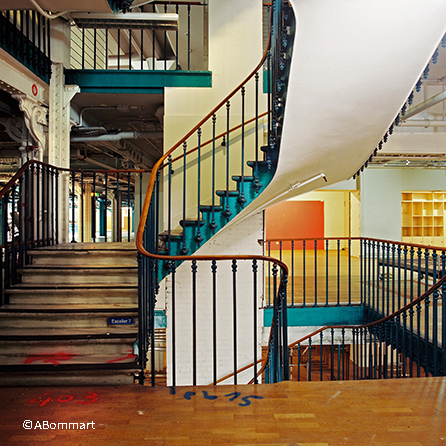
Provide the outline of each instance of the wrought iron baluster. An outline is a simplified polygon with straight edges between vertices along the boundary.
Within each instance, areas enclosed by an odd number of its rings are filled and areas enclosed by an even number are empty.
[[[129,66],[129,70],[132,70],[132,30],[130,29],[128,30],[129,36],[129,57],[128,62]]]
[[[319,334],[320,338],[320,381],[323,381],[323,334],[322,330]]]
[[[96,172],[93,172],[92,196],[91,199],[91,212],[92,216],[91,221],[91,234],[93,242],[97,241],[96,240]]]
[[[129,171],[127,174],[127,197],[128,217],[128,222],[127,220],[128,226],[128,235],[127,239],[129,243],[131,239],[132,218],[132,212],[131,201],[132,203],[131,196],[131,175]],[[158,220],[157,218],[157,224],[158,222],[159,218]],[[158,244],[155,245],[158,247]]]
[[[421,369],[420,371],[421,363],[421,311],[422,307],[420,302],[416,305],[417,321],[417,337],[416,341],[417,347],[417,377],[421,377]]]
[[[244,174],[245,152],[245,85],[241,89],[242,114],[241,135],[241,173],[240,190],[240,194],[238,198],[238,202],[242,209],[245,207],[246,201],[244,190]]]
[[[171,155],[169,155],[168,160],[168,203],[167,207],[168,213],[168,222],[167,245],[167,252],[170,257],[171,253],[171,232],[172,210],[172,159]]]
[[[190,3],[187,7],[188,15],[188,25],[187,31],[188,57],[188,71],[190,71],[191,67],[190,61],[191,49],[191,7]]]
[[[59,171],[57,168],[55,175],[55,244],[59,244]]]
[[[234,377],[234,385],[237,385],[237,262],[234,258],[232,261],[233,291],[233,309],[233,355]]]
[[[81,182],[80,186],[81,190],[80,195],[80,208],[81,216],[78,227],[81,232],[80,235],[81,242],[84,242],[84,221],[85,223],[84,214],[84,171],[81,171]]]
[[[105,188],[105,192],[104,193],[105,197],[104,202],[105,200],[104,207],[104,214],[103,219],[104,219],[103,223],[105,227],[105,233],[104,231],[105,238],[105,242],[107,242],[108,234],[107,221],[108,201],[108,174],[106,171],[104,175],[104,179],[105,185],[104,183]]]
[[[182,240],[182,244],[181,255],[187,255],[189,251],[186,245],[186,165],[187,141],[184,141],[183,146],[183,223]]]
[[[427,247],[425,250],[425,275],[424,273],[425,281],[425,293],[429,288],[429,250]]]
[[[213,134],[212,145],[212,187],[211,194],[212,200],[211,217],[211,221],[209,225],[212,234],[214,234],[217,227],[215,220],[215,187],[216,165],[215,167],[216,159],[216,123],[217,117],[215,113],[212,117],[212,130]]]
[[[257,359],[258,355],[257,348],[257,327],[258,323],[257,318],[257,310],[258,306],[257,301],[257,278],[258,268],[257,261],[255,258],[252,262],[253,280],[253,327],[254,331],[253,336],[254,352],[253,350],[254,362],[254,366],[253,379],[254,384],[258,384],[257,371]]]
[[[197,261],[192,259],[191,271],[192,269],[192,381],[194,386],[198,385],[197,384]]]
[[[232,213],[229,207],[229,187],[230,165],[230,141],[229,137],[230,133],[230,101],[227,101],[226,106],[227,113],[226,116],[226,121],[227,126],[226,133],[226,192],[225,199],[226,205],[225,210],[223,214],[227,222],[228,222]]]
[[[176,44],[175,49],[175,54],[176,70],[179,70],[179,34],[178,27],[175,32],[175,36]],[[176,4],[175,8],[176,12],[176,14],[179,14],[179,4]]]
[[[212,280],[212,309],[213,317],[212,315],[213,323],[213,384],[216,385],[217,383],[217,322],[217,264],[216,260],[212,260],[211,264]]]
[[[204,239],[201,235],[201,176],[201,139],[202,131],[200,127],[197,132],[198,139],[197,170],[198,168],[197,177],[197,232],[195,240],[199,248]]]
[[[18,282],[17,274],[17,263],[16,259],[17,257],[16,234],[16,190],[17,186],[15,182],[11,188],[11,213],[10,211],[11,219],[10,229],[11,239],[11,284],[14,285]]]
[[[24,231],[23,216],[23,207],[25,203],[24,200],[24,175],[20,175],[18,182],[18,207],[17,211],[18,217],[18,266],[21,267],[24,265],[24,256],[25,252],[23,236]]]

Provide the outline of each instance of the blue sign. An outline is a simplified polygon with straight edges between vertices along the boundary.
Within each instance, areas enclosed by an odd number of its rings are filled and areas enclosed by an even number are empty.
[[[134,318],[127,318],[124,317],[120,318],[109,318],[108,321],[108,325],[134,325],[135,323]]]

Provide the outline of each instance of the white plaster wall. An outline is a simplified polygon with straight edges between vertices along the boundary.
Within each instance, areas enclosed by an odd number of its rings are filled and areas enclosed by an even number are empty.
[[[256,348],[259,360],[261,357],[261,330],[262,320],[259,308],[261,304],[263,292],[263,265],[259,262],[257,286],[258,293],[254,307],[252,261],[237,261],[237,301],[237,369],[252,363],[254,355],[253,332],[257,330],[258,338]],[[176,356],[176,385],[188,385],[192,383],[192,285],[191,262],[187,261],[177,269],[175,282]],[[198,262],[197,285],[197,384],[211,384],[213,378],[213,352],[212,286],[211,261]],[[218,379],[233,372],[233,280],[231,261],[218,261],[217,288],[217,325]],[[256,241],[263,238],[263,214],[259,213],[223,233],[219,233],[198,251],[197,255],[223,254],[228,255],[235,254],[262,254],[262,248]],[[167,357],[168,385],[172,385],[172,280],[170,276],[166,282],[167,328]],[[252,376],[239,376],[238,384],[247,383]],[[258,325],[254,328],[254,311],[258,312]],[[225,385],[233,381],[227,380]]]
[[[401,192],[416,190],[446,190],[446,169],[421,169],[403,168],[399,169],[385,168],[378,169],[368,168],[360,175],[361,193],[361,236],[366,237],[372,237],[386,240],[401,241]]]
[[[205,116],[252,72],[262,58],[262,2],[258,0],[246,0],[242,2],[235,0],[209,0],[209,69],[212,73],[212,88],[166,88],[165,93],[164,126],[164,151],[168,150],[181,139]],[[187,170],[186,207],[188,211],[187,217],[196,217],[197,178],[198,172],[196,155],[188,158]],[[201,170],[202,179],[201,204],[211,204],[211,181],[212,163],[209,154],[212,148],[211,145],[203,148]],[[241,175],[240,131],[233,134],[230,141],[230,166],[231,175]],[[217,143],[216,180],[216,189],[226,189],[226,163],[225,159],[227,148],[220,145],[221,140]],[[245,102],[245,121],[254,116],[254,98],[255,86],[252,80],[246,87]],[[231,100],[230,127],[240,124],[242,111],[241,97],[238,95]],[[172,217],[172,228],[176,227],[182,216],[182,193],[174,193],[172,199],[173,206]],[[248,138],[245,144],[245,162],[254,159],[254,125],[246,127]],[[173,191],[183,190],[183,161],[174,163]],[[216,131],[217,135],[226,131],[226,106],[217,114]],[[202,142],[212,139],[212,123],[202,126]],[[265,95],[261,94],[262,86],[260,82],[260,112],[266,111]],[[188,150],[198,145],[197,134],[188,139]],[[252,170],[244,164],[245,175],[250,175]],[[173,157],[183,153],[180,146]],[[259,130],[259,140],[261,145],[263,132]],[[235,183],[231,180],[230,188],[235,189]]]

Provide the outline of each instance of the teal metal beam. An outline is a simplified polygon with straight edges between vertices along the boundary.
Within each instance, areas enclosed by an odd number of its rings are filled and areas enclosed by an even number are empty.
[[[65,83],[69,85],[78,85],[83,93],[117,93],[150,94],[162,94],[165,87],[196,87],[207,88],[212,87],[212,72],[208,71],[145,70],[79,70],[67,69],[65,72]]]
[[[364,323],[364,305],[358,305],[353,306],[313,307],[300,307],[288,308],[287,312],[288,324],[289,327],[293,326],[297,327],[302,326],[316,326],[339,325],[359,325]],[[273,308],[264,309],[264,327],[271,327],[273,313]]]

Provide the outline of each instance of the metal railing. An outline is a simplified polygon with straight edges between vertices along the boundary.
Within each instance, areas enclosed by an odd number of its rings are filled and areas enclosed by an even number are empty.
[[[0,192],[0,214],[1,234],[0,245],[2,258],[1,267],[2,284],[1,289],[1,303],[6,304],[3,291],[21,280],[17,270],[29,263],[28,251],[32,249],[59,244],[62,239],[62,231],[70,242],[129,241],[134,240],[135,193],[140,195],[139,210],[142,204],[142,174],[147,171],[130,170],[84,171],[59,168],[37,161],[28,161]],[[68,199],[68,210],[63,214],[60,202]],[[63,196],[63,189],[67,190],[67,195]]]
[[[434,247],[360,237],[342,238],[321,238],[283,239],[265,240],[264,245],[265,254],[278,258],[288,265],[290,273],[287,302],[290,307],[350,306],[356,304],[362,304],[381,315],[387,316],[418,297],[440,278],[446,274],[446,248]],[[271,294],[274,290],[271,281],[271,271],[266,269],[265,282],[266,291],[264,306],[269,308]]]
[[[202,71],[207,69],[207,5],[199,1],[182,2],[156,1],[150,2],[152,13],[175,13],[179,15],[179,27],[175,30],[163,30],[116,27],[108,28],[73,28],[71,40],[71,69],[112,70],[173,70]]]
[[[237,312],[237,262],[252,260],[275,263],[277,293],[273,296],[274,316],[270,348],[275,380],[287,379],[287,356],[283,347],[287,342],[286,305],[283,305],[288,274],[286,266],[279,260],[263,256],[197,256],[193,254],[198,248],[243,209],[247,203],[255,198],[271,179],[277,161],[281,131],[280,127],[285,103],[287,70],[292,48],[288,32],[293,36],[294,23],[291,9],[281,1],[275,1],[272,10],[272,20],[270,44],[260,62],[245,80],[227,96],[155,164],[150,177],[136,240],[142,266],[140,280],[141,299],[140,303],[141,313],[140,318],[147,326],[140,325],[139,349],[142,356],[148,351],[154,365],[154,347],[155,343],[153,317],[158,284],[163,277],[170,276],[172,298],[172,315],[175,315],[175,297],[176,275],[181,262],[191,262],[192,281],[199,262],[210,262],[214,269],[221,262],[230,262],[233,269],[233,309]],[[268,144],[262,148],[264,155],[260,153],[261,141],[259,133],[260,115],[260,97],[259,80],[265,61],[268,66],[268,83],[267,110]],[[176,365],[177,351],[173,342],[171,355],[172,385],[176,385]],[[234,376],[237,381],[237,333],[235,325],[233,329]],[[246,137],[249,132],[246,122],[248,109],[255,112],[251,120],[254,124],[250,142]],[[233,114],[239,114],[239,138],[232,136]],[[164,221],[159,217],[163,198],[167,204]],[[251,176],[245,172],[245,161],[253,170]],[[217,382],[215,375],[208,378],[208,382]],[[195,382],[197,374],[194,370],[191,383]],[[161,172],[166,183],[161,185]],[[193,317],[192,326],[194,331],[196,322]],[[205,152],[204,145],[209,145],[210,149]],[[238,105],[235,113],[233,103]],[[217,146],[219,137],[223,141]],[[217,164],[223,168],[216,170]],[[183,192],[173,194],[173,190]],[[219,170],[224,174],[218,177]],[[178,221],[181,227],[176,230]],[[177,326],[173,319],[172,327]],[[189,181],[191,177],[197,182]],[[155,376],[154,369],[150,375]],[[140,382],[144,380],[143,372]],[[162,188],[164,195],[159,194]],[[143,333],[149,333],[148,338]]]
[[[335,326],[322,328],[289,345],[290,369],[290,379],[295,381],[367,379],[379,379],[430,376],[442,376],[446,374],[446,308],[441,301],[446,292],[446,276],[444,276],[419,297],[388,316],[361,326]]]
[[[0,45],[3,49],[29,69],[46,83],[49,83],[51,75],[51,51],[50,20],[44,17],[36,11],[24,10],[13,10],[0,12]]]

